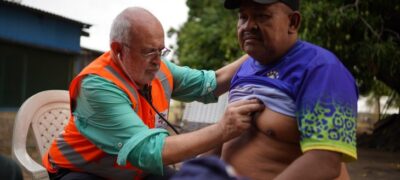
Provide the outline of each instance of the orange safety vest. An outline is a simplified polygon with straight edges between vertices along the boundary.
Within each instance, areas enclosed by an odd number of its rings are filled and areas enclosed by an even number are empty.
[[[43,157],[43,164],[49,172],[56,173],[58,168],[63,168],[81,172],[87,172],[101,176],[110,179],[125,179],[132,176],[132,179],[140,179],[143,174],[142,170],[133,166],[128,162],[126,166],[120,166],[116,164],[117,156],[108,154],[103,151],[81,134],[77,128],[74,121],[74,117],[72,113],[76,106],[76,100],[78,96],[82,79],[89,74],[96,74],[114,83],[127,94],[132,104],[132,108],[149,128],[155,128],[155,121],[160,119],[155,112],[143,97],[139,95],[137,88],[126,76],[117,65],[113,61],[108,51],[87,66],[83,70],[71,83],[69,91],[71,103],[71,117],[63,132],[52,143],[48,151]],[[161,61],[160,69],[155,78],[151,83],[152,87],[152,99],[157,99],[153,103],[154,107],[166,118],[168,113],[169,103],[173,87],[173,78],[171,73],[165,64]]]

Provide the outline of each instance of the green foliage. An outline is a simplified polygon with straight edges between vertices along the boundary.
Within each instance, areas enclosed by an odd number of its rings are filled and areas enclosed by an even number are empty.
[[[330,50],[337,55],[356,78],[362,94],[367,94],[377,89],[377,81],[383,82],[389,89],[393,89],[396,94],[400,94],[400,47],[400,5],[399,0],[385,0],[381,1],[371,0],[333,0],[325,1],[301,0],[302,25],[299,38],[317,44]],[[169,31],[171,35],[178,34],[177,49],[178,58],[181,65],[188,65],[195,68],[217,69],[230,60],[237,58],[242,54],[236,38],[236,30],[237,12],[223,9],[222,0],[205,0],[201,1],[186,1],[190,9],[188,20],[181,29]]]
[[[400,22],[400,4],[398,0],[390,0],[380,1],[370,0],[356,1],[344,0],[318,1],[303,0],[301,6],[301,12],[303,16],[302,28],[300,33],[300,37],[305,40],[315,43],[333,51],[352,72],[357,79],[361,93],[366,94],[372,91],[376,91],[383,86],[378,86],[376,81],[380,81],[400,94],[400,81],[398,77],[400,76],[400,35],[400,27],[398,22]]]
[[[190,9],[188,20],[179,31],[171,30],[169,35],[178,34],[178,39],[177,41],[178,49],[176,49],[180,65],[188,65],[194,68],[209,69],[218,69],[228,62],[240,56],[242,53],[238,45],[236,34],[236,24],[237,14],[236,12],[227,10],[223,8],[222,1],[210,0],[204,0],[200,1],[187,1],[187,4]]]

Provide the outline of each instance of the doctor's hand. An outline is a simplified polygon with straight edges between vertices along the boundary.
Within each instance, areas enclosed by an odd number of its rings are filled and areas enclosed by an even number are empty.
[[[218,122],[219,127],[222,131],[222,141],[224,142],[229,140],[241,134],[246,130],[250,128],[251,124],[251,120],[253,119],[252,115],[259,111],[263,110],[265,107],[259,100],[255,99],[251,99],[249,100],[241,100],[233,102],[228,105],[222,118]]]

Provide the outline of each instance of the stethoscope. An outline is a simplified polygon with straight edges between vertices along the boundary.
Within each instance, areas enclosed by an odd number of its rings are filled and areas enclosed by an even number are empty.
[[[152,108],[163,121],[177,134],[180,134],[170,122],[166,119],[163,116],[154,106],[152,103],[152,93],[151,95],[152,86],[150,85],[145,85],[143,89],[138,90],[139,94],[143,97]]]
[[[147,102],[151,107],[157,114],[176,134],[180,134],[172,124],[166,119],[162,116],[160,112],[156,109],[152,103],[151,86],[151,85],[146,84],[143,89],[141,89],[137,88],[139,93]],[[122,63],[122,58],[121,60],[120,55],[118,52],[117,57],[121,64],[120,65],[122,70],[129,79],[135,86],[135,87],[139,87],[137,85],[129,75],[126,71],[125,68]]]

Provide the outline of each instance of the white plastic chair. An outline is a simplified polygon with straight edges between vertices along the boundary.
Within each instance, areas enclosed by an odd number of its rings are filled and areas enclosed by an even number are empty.
[[[42,157],[51,144],[53,139],[61,132],[68,121],[70,116],[69,93],[65,90],[49,90],[40,92],[32,96],[23,103],[18,112],[15,120],[12,139],[12,158],[17,161],[17,163],[30,173],[31,179],[49,179],[47,171],[43,166],[31,158],[31,157],[27,152],[26,145],[29,127],[32,127],[40,156]]]

